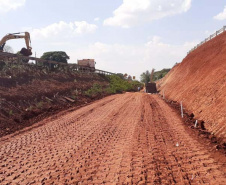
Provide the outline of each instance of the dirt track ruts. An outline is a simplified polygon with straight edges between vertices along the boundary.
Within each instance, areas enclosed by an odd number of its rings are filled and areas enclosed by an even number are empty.
[[[0,184],[109,184],[209,184],[213,185],[222,184],[226,184],[226,178],[225,171],[222,170],[222,165],[211,158],[208,150],[186,132],[183,123],[177,114],[165,103],[156,95],[151,95],[140,93],[126,93],[126,94],[110,96],[85,107],[62,116],[39,127],[30,129],[24,132],[0,138]]]

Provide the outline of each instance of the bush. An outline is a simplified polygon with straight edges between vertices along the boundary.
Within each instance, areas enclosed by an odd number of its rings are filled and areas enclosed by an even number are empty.
[[[143,84],[138,81],[128,81],[124,79],[120,78],[120,76],[116,75],[110,75],[112,76],[108,76],[108,77],[110,84],[107,88],[103,89],[101,86],[101,85],[95,83],[89,90],[85,91],[85,95],[90,97],[94,97],[100,94],[105,94],[103,93],[109,94],[113,94],[120,93],[128,91],[137,91],[139,86],[141,89],[143,86]]]
[[[129,91],[137,91],[138,86],[142,87],[143,85],[143,84],[137,81],[128,81],[121,78],[117,75],[111,75],[110,77],[109,75],[110,85],[107,89],[104,90],[109,94],[122,93],[122,92]]]
[[[90,97],[94,97],[97,96],[97,95],[102,93],[103,92],[102,88],[100,84],[95,83],[91,88],[92,89],[90,89],[86,91],[85,90],[85,95]]]

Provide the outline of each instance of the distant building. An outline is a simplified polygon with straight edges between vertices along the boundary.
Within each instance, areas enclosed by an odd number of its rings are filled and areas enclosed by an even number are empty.
[[[93,68],[95,69],[95,65],[96,63],[94,59],[84,59],[82,60],[77,60],[77,64],[81,66]]]

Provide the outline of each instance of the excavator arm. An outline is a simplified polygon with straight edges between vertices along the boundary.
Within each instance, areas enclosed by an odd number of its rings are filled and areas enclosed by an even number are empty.
[[[153,77],[155,69],[153,68],[151,73],[150,76],[150,83],[154,82],[153,81]]]
[[[21,53],[25,55],[26,56],[32,55],[31,51],[32,49],[30,45],[31,44],[30,35],[28,32],[24,32],[24,35],[19,35],[20,33],[7,34],[7,35],[3,37],[0,41],[0,51],[3,51],[5,45],[8,40],[17,39],[19,39],[24,38],[25,40],[26,45],[27,49],[26,48],[22,48]]]

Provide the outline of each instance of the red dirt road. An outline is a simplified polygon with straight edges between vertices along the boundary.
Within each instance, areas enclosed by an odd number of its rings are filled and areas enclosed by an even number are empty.
[[[140,93],[126,93],[126,94],[110,96],[80,109],[59,117],[52,121],[45,121],[38,123],[32,127],[16,134],[7,136],[0,138],[0,184],[115,184],[212,184],[210,185],[226,184],[226,177],[223,165],[211,158],[208,150],[188,134],[183,123],[175,111],[171,108],[156,95],[151,95]]]

